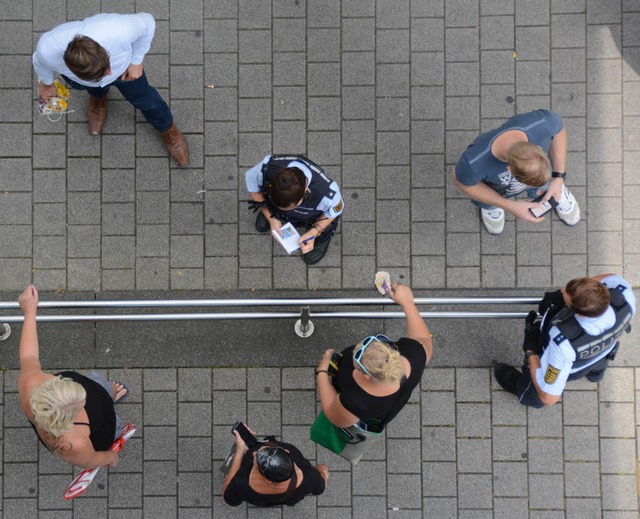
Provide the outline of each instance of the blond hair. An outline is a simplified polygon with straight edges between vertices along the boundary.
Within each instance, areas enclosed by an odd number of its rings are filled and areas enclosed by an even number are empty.
[[[59,437],[71,428],[74,417],[83,406],[86,396],[86,391],[80,384],[68,378],[53,377],[34,389],[30,398],[30,406],[37,425],[55,437]]]
[[[360,360],[360,361],[372,377],[377,380],[389,384],[394,384],[399,382],[405,374],[404,366],[399,352],[388,344],[373,340],[366,348]],[[362,342],[354,349],[354,353],[362,348]]]
[[[548,182],[550,173],[549,161],[546,154],[540,147],[529,142],[520,141],[512,145],[508,151],[508,163],[511,173],[521,182],[529,186],[538,187],[542,186]]]

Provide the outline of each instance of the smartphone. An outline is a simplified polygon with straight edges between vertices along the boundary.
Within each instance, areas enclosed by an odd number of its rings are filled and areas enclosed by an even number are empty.
[[[556,205],[555,201],[552,196],[547,202],[542,202],[540,208],[530,208],[529,211],[534,217],[539,218],[543,216],[551,210]],[[532,201],[534,202],[540,202],[544,196],[544,194]]]
[[[237,430],[243,441],[244,441],[248,448],[254,447],[258,442],[255,437],[241,421],[237,421],[233,426],[232,430],[232,434]]]
[[[328,371],[329,377],[333,377],[337,375],[339,370],[339,366],[342,358],[342,354],[334,351],[331,355],[329,363]]]

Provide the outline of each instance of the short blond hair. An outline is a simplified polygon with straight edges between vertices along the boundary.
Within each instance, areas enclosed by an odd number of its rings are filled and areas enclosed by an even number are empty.
[[[360,361],[369,373],[371,377],[381,382],[392,384],[398,383],[405,374],[404,366],[399,352],[388,344],[373,340],[366,348],[360,359]],[[354,350],[354,353],[362,348],[362,343],[359,343]]]
[[[529,186],[538,187],[542,186],[548,182],[550,174],[550,167],[548,158],[544,151],[538,146],[529,142],[525,142],[521,141],[514,144],[508,149],[508,163],[511,173],[521,182]]]
[[[68,378],[55,377],[46,381],[34,389],[30,398],[30,407],[37,425],[55,437],[59,437],[71,428],[74,416],[82,409],[86,396],[86,391],[80,384]]]

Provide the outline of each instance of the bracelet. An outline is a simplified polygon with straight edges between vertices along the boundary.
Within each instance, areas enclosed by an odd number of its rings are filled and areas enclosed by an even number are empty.
[[[551,173],[552,178],[562,178],[563,180],[566,179],[567,173],[565,172],[560,172],[552,171],[552,175]]]
[[[326,373],[328,376],[329,374],[328,370],[321,370],[315,369],[315,374],[316,378],[320,373]]]

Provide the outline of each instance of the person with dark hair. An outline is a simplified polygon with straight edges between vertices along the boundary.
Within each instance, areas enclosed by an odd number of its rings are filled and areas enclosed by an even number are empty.
[[[238,432],[234,430],[235,438],[235,452],[223,485],[222,494],[226,503],[232,506],[237,506],[244,502],[257,506],[294,505],[310,494],[319,495],[325,491],[329,476],[327,465],[312,466],[296,447],[290,444],[278,441],[273,437],[267,437],[249,449]]]
[[[503,233],[506,209],[520,219],[536,223],[542,221],[545,217],[537,217],[529,210],[541,210],[541,202],[548,202],[555,210],[559,218],[568,226],[576,225],[580,219],[580,211],[575,196],[566,188],[567,133],[560,115],[548,110],[538,110],[519,114],[510,118],[498,128],[479,135],[465,150],[452,172],[452,183],[472,200],[473,204],[480,207],[482,220],[487,231],[491,234]],[[529,194],[530,201],[512,199],[525,191]]]
[[[41,100],[46,101],[55,95],[54,74],[58,73],[74,89],[87,90],[90,96],[87,108],[87,116],[90,135],[101,135],[107,116],[107,94],[111,86],[115,86],[132,105],[140,110],[148,122],[160,132],[169,153],[181,167],[188,163],[188,145],[185,138],[175,125],[171,111],[156,89],[149,85],[142,64],[144,57],[149,50],[155,31],[155,21],[152,15],[145,13],[127,14],[101,13],[82,20],[64,23],[45,33],[40,37],[32,61],[39,80],[38,93]]]
[[[282,235],[281,227],[289,221],[295,226],[304,226],[306,232],[301,235],[299,242],[304,261],[308,265],[316,264],[323,258],[336,231],[344,206],[343,200],[337,183],[327,176],[321,168],[305,157],[294,155],[268,155],[258,164],[246,172],[245,177],[247,189],[251,198],[250,209],[258,212],[255,227],[258,232],[276,231]]]
[[[554,404],[559,400],[567,381],[586,377],[589,381],[597,382],[602,379],[610,361],[614,359],[619,346],[618,338],[625,332],[630,332],[630,320],[636,310],[636,298],[629,283],[620,276],[613,274],[603,274],[598,276],[573,279],[561,290],[546,293],[539,306],[539,314],[533,310],[527,315],[523,348],[525,356],[522,372],[511,366],[500,363],[495,366],[495,379],[507,391],[517,396],[521,404],[538,408]]]

